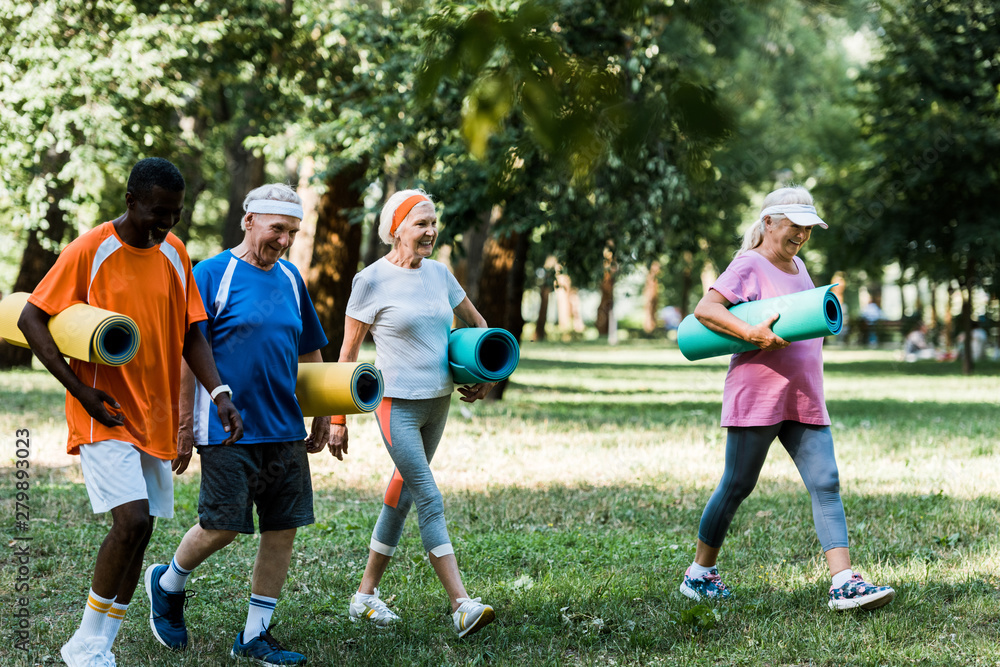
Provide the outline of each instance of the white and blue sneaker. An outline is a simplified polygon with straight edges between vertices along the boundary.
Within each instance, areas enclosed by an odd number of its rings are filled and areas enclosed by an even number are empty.
[[[709,572],[700,577],[691,577],[690,566],[685,573],[683,581],[679,588],[681,593],[692,600],[699,601],[703,599],[716,600],[727,600],[731,595],[731,591],[722,581],[716,568],[712,568]]]
[[[876,585],[866,582],[860,574],[854,573],[850,579],[842,586],[838,588],[830,587],[828,606],[833,610],[838,611],[858,608],[866,610],[876,609],[885,605],[894,600],[895,592],[891,587]]]

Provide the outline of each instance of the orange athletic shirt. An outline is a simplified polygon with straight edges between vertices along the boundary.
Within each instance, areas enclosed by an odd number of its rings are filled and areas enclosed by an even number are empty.
[[[207,318],[185,247],[175,235],[169,233],[165,242],[148,249],[139,249],[123,243],[110,221],[82,235],[63,249],[54,265],[27,300],[50,315],[54,315],[80,302],[132,317],[141,333],[137,355],[123,366],[114,367],[71,359],[69,363],[74,372],[83,382],[106,392],[118,402],[124,415],[124,426],[107,427],[91,417],[79,401],[67,392],[66,413],[69,430],[67,453],[78,454],[80,445],[111,439],[129,442],[153,456],[167,460],[175,458],[181,362],[184,338],[190,326]]]

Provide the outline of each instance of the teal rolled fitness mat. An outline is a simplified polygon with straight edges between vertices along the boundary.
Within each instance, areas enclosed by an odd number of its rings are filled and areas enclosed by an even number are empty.
[[[454,382],[458,384],[475,384],[483,382],[497,382],[507,379],[516,368],[519,361],[519,348],[516,338],[508,331],[498,328],[463,328],[452,331],[449,339],[448,356]]]
[[[737,304],[728,310],[731,314],[752,325],[756,325],[778,312],[779,317],[772,327],[773,332],[788,342],[793,342],[839,334],[843,325],[843,313],[839,301],[831,291],[834,284],[782,296]],[[703,325],[692,315],[688,315],[678,327],[678,344],[683,355],[690,361],[759,349],[755,345],[735,337],[714,332]]]

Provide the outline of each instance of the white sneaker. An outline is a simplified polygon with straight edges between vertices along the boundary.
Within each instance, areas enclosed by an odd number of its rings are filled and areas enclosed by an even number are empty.
[[[60,653],[65,663],[70,667],[107,667],[114,665],[113,658],[109,660],[110,652],[105,651],[106,638],[99,636],[93,636],[82,638],[74,634],[68,642],[61,647]]]
[[[481,603],[481,598],[470,599],[466,598],[457,598],[460,605],[453,615],[455,628],[460,638],[476,633],[495,619],[495,614],[492,607]]]
[[[399,616],[392,612],[379,597],[379,591],[376,587],[374,595],[366,596],[365,600],[359,600],[361,594],[357,593],[352,596],[349,607],[349,616],[352,623],[360,618],[370,620],[378,627],[383,628],[401,620]]]

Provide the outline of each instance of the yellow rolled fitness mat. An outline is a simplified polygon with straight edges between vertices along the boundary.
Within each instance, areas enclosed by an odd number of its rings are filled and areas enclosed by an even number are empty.
[[[64,355],[75,359],[112,366],[121,366],[132,360],[138,351],[140,336],[136,323],[129,317],[79,302],[50,318],[48,328],[59,351]],[[9,343],[21,347],[29,347],[24,335],[17,326],[17,322],[30,294],[16,291],[0,301],[0,336]]]
[[[373,364],[365,362],[357,363],[300,363],[298,367],[296,394],[303,416],[308,417],[368,413],[374,411],[382,400],[384,389],[382,374]]]

